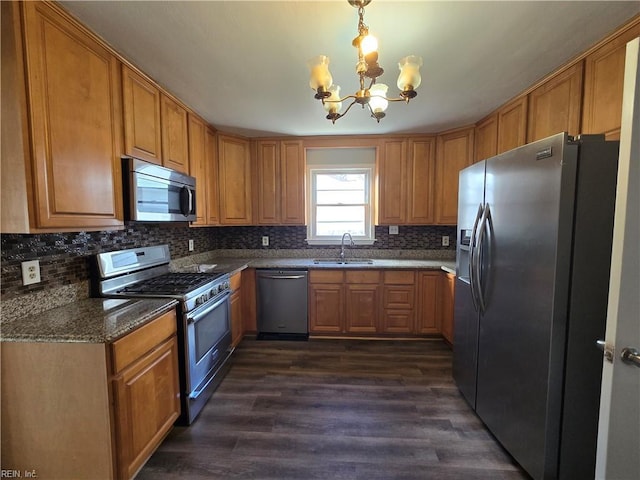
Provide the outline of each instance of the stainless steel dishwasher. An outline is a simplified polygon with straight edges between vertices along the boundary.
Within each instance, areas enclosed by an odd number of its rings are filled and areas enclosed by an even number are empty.
[[[307,295],[308,289],[308,272],[304,270],[274,270],[260,269],[256,271],[257,293],[257,319],[258,339],[308,339],[308,332]]]

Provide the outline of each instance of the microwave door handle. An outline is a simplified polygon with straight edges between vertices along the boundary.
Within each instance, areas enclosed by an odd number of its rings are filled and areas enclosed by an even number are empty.
[[[189,215],[192,210],[192,191],[186,186],[181,187],[180,202],[180,210],[182,214],[186,217]]]

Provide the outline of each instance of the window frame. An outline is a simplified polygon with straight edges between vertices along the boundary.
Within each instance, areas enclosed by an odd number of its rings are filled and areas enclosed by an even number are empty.
[[[361,236],[352,235],[354,243],[360,245],[372,245],[375,241],[375,165],[366,165],[356,164],[348,166],[331,164],[325,165],[307,165],[307,217],[308,221],[307,228],[307,243],[311,245],[340,245],[342,240],[342,234],[338,235],[325,236],[317,235],[317,224],[316,220],[317,204],[317,196],[316,187],[318,174],[358,174],[362,173],[366,175],[366,182],[365,195],[366,203],[356,205],[364,205],[365,211],[365,235]]]

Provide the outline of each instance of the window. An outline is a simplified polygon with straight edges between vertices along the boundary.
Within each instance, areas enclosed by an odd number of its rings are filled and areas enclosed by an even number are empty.
[[[341,155],[348,155],[352,162],[344,161],[340,165],[336,165],[336,158],[326,151],[321,152],[325,155],[318,160],[317,155],[307,155],[308,201],[308,236],[307,241],[311,244],[339,244],[344,233],[349,231],[355,243],[364,244],[372,244],[374,240],[372,197],[375,156],[375,149],[358,149],[367,152],[368,161],[364,163],[353,149],[341,149]],[[333,160],[330,165],[328,159]]]

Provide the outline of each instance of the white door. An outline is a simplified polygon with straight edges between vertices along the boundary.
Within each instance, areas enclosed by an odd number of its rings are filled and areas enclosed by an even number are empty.
[[[625,347],[630,347],[640,351],[640,74],[639,63],[640,39],[636,38],[627,45],[620,152],[612,257],[609,300],[606,330],[606,344],[614,348],[613,364],[604,359],[597,454],[596,478],[610,480],[640,480],[640,366],[621,361],[621,353]]]

